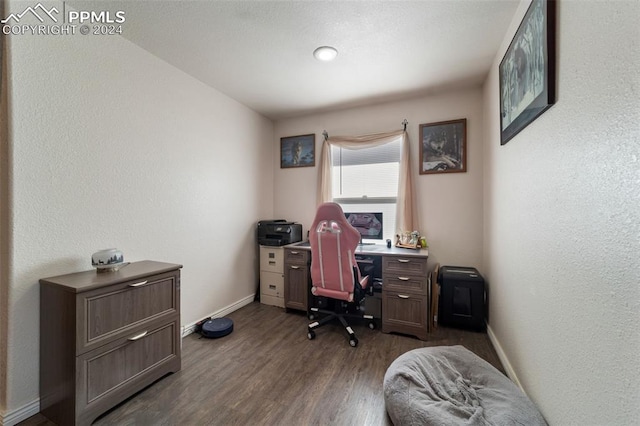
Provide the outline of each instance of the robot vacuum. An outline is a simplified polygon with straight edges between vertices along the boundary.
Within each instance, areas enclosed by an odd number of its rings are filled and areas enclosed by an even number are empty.
[[[223,337],[229,334],[233,331],[233,321],[230,319],[225,317],[223,318],[219,318],[211,319],[202,324],[201,335],[208,338],[218,338]]]

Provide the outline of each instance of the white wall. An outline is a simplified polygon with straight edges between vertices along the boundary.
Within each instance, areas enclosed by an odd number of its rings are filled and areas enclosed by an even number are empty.
[[[9,53],[11,181],[9,307],[7,374],[7,413],[38,401],[39,278],[90,269],[90,254],[102,248],[117,247],[123,250],[127,262],[148,259],[183,264],[181,293],[183,326],[245,299],[251,300],[257,287],[255,236],[256,221],[273,214],[273,171],[270,159],[273,155],[273,123],[244,106],[187,75],[119,36],[11,36]]]
[[[418,200],[418,211],[422,233],[426,234],[430,248],[430,259],[444,264],[480,267],[482,262],[482,102],[480,89],[470,89],[442,95],[435,95],[403,101],[349,109],[285,120],[276,121],[274,147],[278,154],[280,149],[280,137],[316,133],[316,167],[281,169],[279,155],[274,159],[275,179],[274,206],[275,216],[303,223],[305,235],[315,216],[319,160],[323,138],[322,133],[324,129],[331,135],[360,135],[401,129],[403,118],[409,121],[407,128],[411,147],[411,161]],[[430,123],[461,118],[467,118],[467,172],[432,175],[418,175],[419,133],[419,124]]]
[[[525,0],[518,11],[484,87],[485,134],[484,217],[484,267],[490,290],[490,328],[509,368],[552,425],[613,425],[636,424],[640,415],[640,372],[639,293],[640,271],[640,76],[639,26],[640,3],[633,1],[597,2],[561,1],[558,10],[558,102],[505,146],[500,146],[498,104],[498,65],[529,3]]]

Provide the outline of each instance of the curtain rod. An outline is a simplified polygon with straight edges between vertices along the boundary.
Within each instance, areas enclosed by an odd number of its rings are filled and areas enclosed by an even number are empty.
[[[407,132],[406,131],[406,129],[408,122],[405,118],[401,124],[403,125],[403,131]],[[328,132],[325,129],[322,133],[325,141],[329,138]]]

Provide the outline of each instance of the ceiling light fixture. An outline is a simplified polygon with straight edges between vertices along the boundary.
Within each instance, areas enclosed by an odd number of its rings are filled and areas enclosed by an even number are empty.
[[[338,53],[338,52],[335,48],[328,46],[321,46],[316,49],[313,53],[315,58],[321,61],[331,61],[335,59]]]

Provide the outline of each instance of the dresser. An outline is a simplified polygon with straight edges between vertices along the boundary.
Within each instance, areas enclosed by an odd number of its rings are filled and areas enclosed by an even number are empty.
[[[40,279],[40,413],[59,425],[89,424],[98,416],[168,373],[180,371],[181,365],[180,301],[180,271],[182,265],[150,261],[128,263],[115,272],[98,272],[94,270]]]
[[[267,246],[260,246],[260,299],[261,303],[285,308],[284,289],[284,249],[281,247]]]

